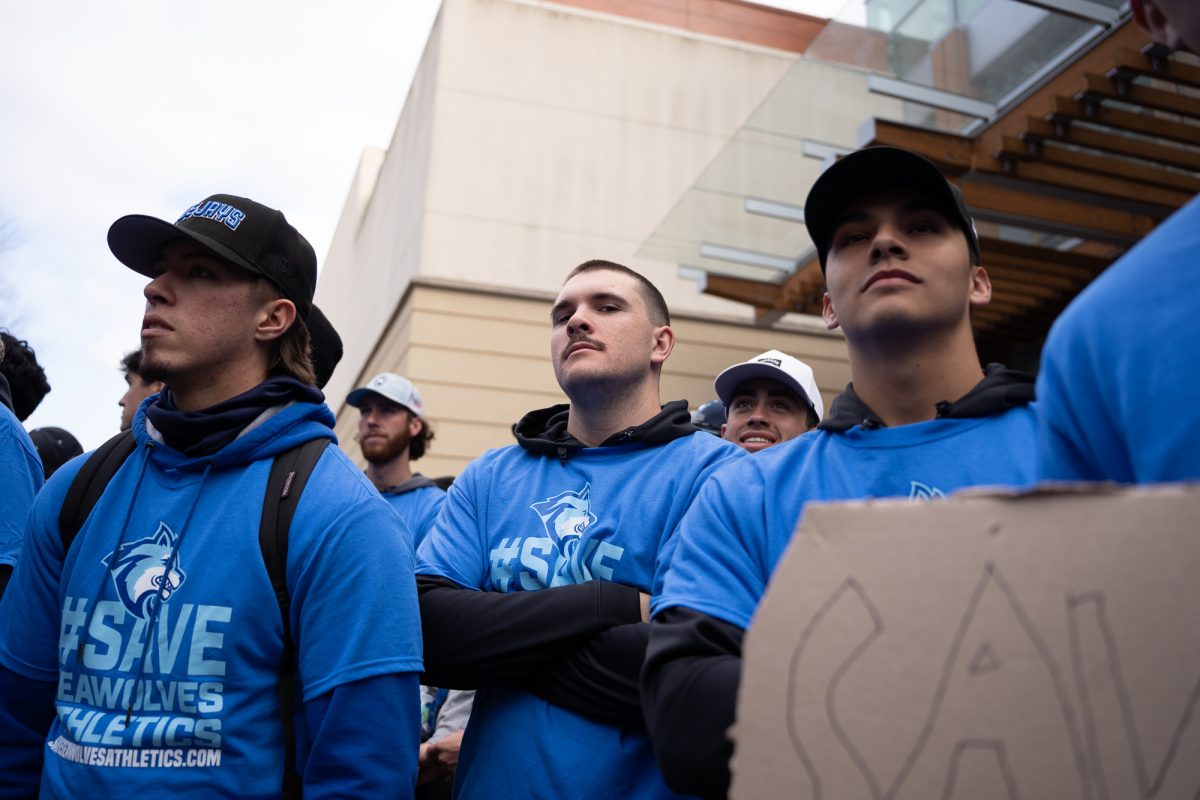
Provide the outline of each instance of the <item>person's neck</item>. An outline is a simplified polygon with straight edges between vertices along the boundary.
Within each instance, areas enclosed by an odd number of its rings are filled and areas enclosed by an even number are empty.
[[[171,394],[176,408],[182,411],[199,411],[244,393],[264,382],[268,377],[266,367],[259,368],[223,371],[216,375],[198,377],[192,380],[173,376],[170,382]]]
[[[408,450],[386,463],[368,463],[365,473],[368,478],[377,489],[398,485],[407,481],[413,476],[410,464]]]
[[[633,390],[626,388],[624,392],[608,391],[594,387],[583,393],[581,398],[571,398],[567,427],[567,432],[588,447],[598,446],[616,433],[642,424],[661,412],[657,379],[651,383],[644,383]]]
[[[887,426],[893,427],[935,419],[939,402],[957,400],[969,392],[984,376],[969,327],[949,335],[920,338],[894,336],[866,342],[848,340],[852,383],[856,394]]]

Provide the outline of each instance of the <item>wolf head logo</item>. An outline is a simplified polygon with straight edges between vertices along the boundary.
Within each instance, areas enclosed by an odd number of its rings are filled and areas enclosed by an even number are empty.
[[[596,516],[589,511],[590,484],[586,484],[580,492],[568,490],[545,500],[531,505],[532,510],[538,515],[548,535],[562,554],[569,558],[577,547],[585,530],[597,520]]]
[[[147,620],[149,602],[156,594],[164,604],[185,580],[186,576],[178,560],[169,571],[167,566],[175,549],[177,536],[166,524],[160,521],[158,529],[148,538],[122,544],[115,553],[102,559],[105,566],[109,567],[115,587],[124,606],[134,615]]]
[[[911,481],[909,499],[914,500],[929,501],[937,499],[945,499],[945,495],[942,490],[917,481]]]

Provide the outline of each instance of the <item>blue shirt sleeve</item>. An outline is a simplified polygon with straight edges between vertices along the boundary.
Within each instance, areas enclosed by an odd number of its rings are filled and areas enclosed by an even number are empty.
[[[471,463],[450,487],[436,521],[419,546],[417,554],[416,574],[441,576],[452,580],[463,588],[483,589],[485,577],[485,546],[476,504],[476,492],[486,468],[481,465],[486,456]]]
[[[16,418],[7,408],[0,406],[0,512],[0,564],[14,565],[20,552],[27,518],[37,493],[44,483],[44,471],[34,446]]]
[[[57,518],[70,483],[87,456],[80,456],[58,470],[38,495],[28,516],[19,560],[7,590],[0,602],[0,664],[26,678],[57,683],[59,675],[58,643],[60,630],[60,584],[64,563],[64,553]]]
[[[674,541],[664,551],[659,568],[663,573],[660,590],[651,600],[651,615],[673,606],[685,606],[746,629],[770,578],[766,555],[762,552],[767,521],[764,494],[764,480],[754,472],[753,457],[738,460],[721,468],[701,488],[699,494],[682,519]]]
[[[305,702],[340,685],[387,673],[418,673],[422,670],[420,621],[412,565],[411,535],[405,524],[378,494],[365,488],[358,502],[339,502],[340,513],[331,520],[321,510],[331,504],[322,496],[327,487],[346,487],[346,480],[362,481],[354,466],[331,449],[322,459],[301,500],[293,522],[288,555],[288,583],[291,596],[291,624],[297,648],[301,690]],[[414,689],[409,699],[416,705],[419,693]],[[336,475],[338,470],[355,474]]]
[[[1038,404],[1037,473],[1041,479],[1095,481],[1111,478],[1125,482],[1133,482],[1133,474],[1128,458],[1117,444],[1116,430],[1120,422],[1107,413],[1105,393],[1092,392],[1092,387],[1084,385],[1085,360],[1088,356],[1075,345],[1073,333],[1064,333],[1048,341],[1037,385]],[[1086,396],[1088,404],[1087,413],[1081,413],[1075,406],[1075,399]],[[1073,379],[1063,367],[1067,364],[1075,373]],[[1103,452],[1097,452],[1097,442],[1104,442]],[[1107,472],[1098,466],[1106,463]]]
[[[25,678],[0,665],[0,777],[0,798],[20,798],[35,797],[38,792],[45,740],[54,716],[55,683]]]
[[[381,675],[339,686],[306,702],[304,709],[311,745],[303,771],[303,793],[306,800],[322,798],[383,797],[412,798],[415,786],[420,739],[419,684],[417,674]]]

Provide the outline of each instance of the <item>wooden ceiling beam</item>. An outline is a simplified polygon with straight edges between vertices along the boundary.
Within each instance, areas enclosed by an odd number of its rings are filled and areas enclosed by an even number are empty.
[[[1108,76],[1093,73],[1085,73],[1084,78],[1086,87],[1085,95],[1102,97],[1155,110],[1162,111],[1200,120],[1200,103],[1194,96],[1148,87],[1135,83],[1129,78],[1120,75]]]
[[[1093,149],[1110,152],[1184,169],[1200,172],[1200,151],[1187,149],[1179,146],[1156,143],[1146,139],[1093,129],[1062,120],[1057,123],[1051,120],[1027,118],[1026,131],[1021,135],[1024,140],[1048,140],[1059,141]]]
[[[992,262],[985,258],[983,265],[994,282],[1010,282],[1040,287],[1058,293],[1074,293],[1080,290],[1088,281],[1084,280],[1078,280],[1037,270],[1015,268]]]
[[[982,251],[997,256],[1019,259],[1034,264],[1050,262],[1058,266],[1071,267],[1081,275],[1089,277],[1103,270],[1111,262],[1108,258],[1070,251],[1061,251],[1037,245],[989,237],[983,237],[980,242]]]
[[[759,308],[774,308],[777,304],[781,294],[779,285],[742,278],[711,274],[707,276],[704,292],[708,294]]]
[[[1137,113],[1105,106],[1094,100],[1089,102],[1071,97],[1059,97],[1054,100],[1051,118],[1082,119],[1100,126],[1132,132],[1200,147],[1200,125],[1194,125],[1145,113]]]
[[[959,185],[968,206],[981,212],[993,212],[989,215],[979,214],[982,219],[1058,233],[1066,233],[1083,238],[1131,246],[1156,226],[1157,220],[1147,215],[1037,194],[1008,186],[965,180]]]
[[[1132,180],[1089,172],[1083,172],[1076,168],[1038,161],[1023,161],[1013,158],[1006,160],[1007,174],[1027,180],[1051,186],[1063,187],[1091,194],[1103,195],[1122,200],[1130,200],[1163,207],[1160,216],[1164,218],[1191,199],[1193,193],[1152,186]]]
[[[1114,56],[1114,68],[1125,71],[1200,89],[1200,67],[1182,63],[1176,59],[1155,57],[1149,53],[1130,48],[1118,48]]]
[[[1192,195],[1200,192],[1200,177],[1143,163],[1131,161],[1126,158],[1083,151],[1057,145],[1046,145],[1041,141],[1004,137],[1003,152],[1009,157],[1027,161],[1036,161],[1058,166],[1081,170],[1147,184],[1152,187],[1182,190]]]

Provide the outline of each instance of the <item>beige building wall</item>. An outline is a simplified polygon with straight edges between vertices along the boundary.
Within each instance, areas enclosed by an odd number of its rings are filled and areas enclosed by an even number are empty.
[[[645,252],[643,245],[797,61],[795,53],[539,0],[444,0],[388,151],[365,153],[320,277],[316,298],[345,341],[345,356],[326,390],[343,445],[356,459],[351,409],[342,408],[347,392],[386,368],[411,377],[424,393],[438,436],[421,468],[426,474],[452,474],[487,448],[512,442],[508,427],[527,410],[561,400],[548,359],[547,306],[567,270],[586,259],[600,257],[628,264],[657,284],[678,320],[679,347],[666,371],[664,394],[698,403],[711,398],[711,377],[726,365],[773,347],[813,359],[823,390],[830,393],[846,382],[844,344],[801,319],[784,330],[755,329],[750,308],[699,293],[696,283],[678,276],[679,261]],[[868,117],[865,76],[812,62],[813,92],[836,106],[847,130],[834,131],[814,113],[812,128],[825,140],[853,142],[852,120]]]
[[[413,467],[427,476],[457,475],[469,461],[491,448],[512,444],[511,425],[528,411],[567,401],[556,384],[549,353],[551,294],[465,286],[461,284],[418,278],[407,293],[363,373],[368,376],[391,370],[408,376],[420,389],[435,436],[428,454]],[[663,371],[662,400],[686,399],[694,406],[713,398],[712,379],[723,368],[773,346],[791,353],[812,365],[826,405],[850,378],[841,337],[794,331],[772,333],[767,341],[763,332],[735,321],[683,314],[672,319],[678,342]],[[338,412],[336,431],[343,448],[360,464],[365,464],[354,438],[360,413],[345,405]]]

